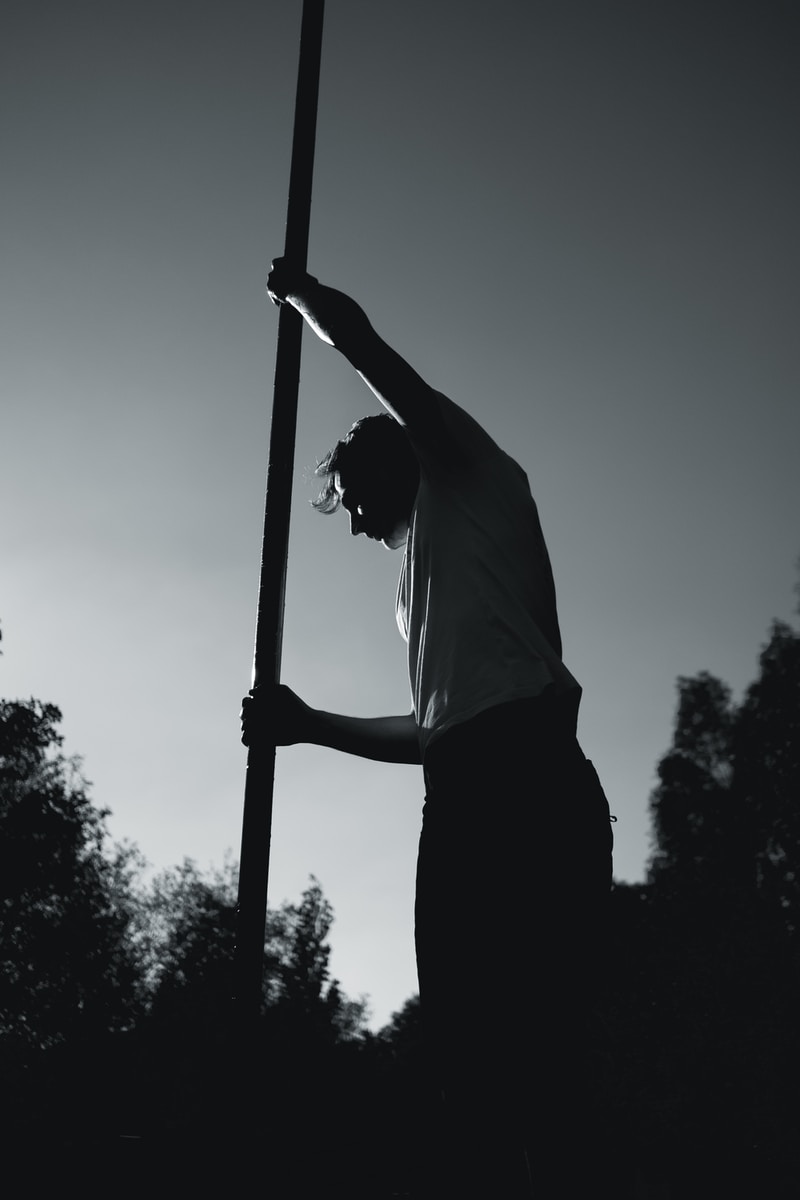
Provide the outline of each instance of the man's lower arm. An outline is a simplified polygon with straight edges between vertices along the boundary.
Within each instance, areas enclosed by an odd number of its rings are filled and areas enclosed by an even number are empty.
[[[417,726],[413,714],[373,718],[351,717],[314,709],[314,743],[347,753],[379,761],[414,764],[421,764]]]

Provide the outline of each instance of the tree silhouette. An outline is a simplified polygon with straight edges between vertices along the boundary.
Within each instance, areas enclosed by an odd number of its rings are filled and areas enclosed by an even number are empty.
[[[732,742],[735,781],[743,806],[753,814],[752,821],[756,834],[755,886],[776,913],[781,915],[788,931],[796,935],[800,917],[800,637],[787,623],[775,622],[768,642],[760,655],[760,676],[749,688],[738,711]]]
[[[775,622],[759,660],[760,673],[738,706],[733,703],[729,687],[706,672],[678,681],[679,701],[672,747],[659,763],[659,783],[650,800],[655,844],[648,875],[661,893],[696,897],[699,893],[733,902],[740,898],[767,900],[782,912],[787,928],[796,924],[798,899],[797,863],[800,846],[800,637],[786,623]]]
[[[283,1020],[304,1027],[304,1037],[316,1036],[330,1043],[363,1035],[367,1008],[366,1000],[351,1000],[344,996],[337,980],[331,980],[329,967],[331,948],[328,940],[334,917],[333,908],[324,895],[319,881],[312,876],[298,906],[286,903],[267,920],[266,995]]]
[[[203,874],[188,858],[181,866],[161,872],[139,894],[136,925],[148,982],[150,1015],[159,1022],[175,1019],[185,1028],[187,1020],[225,1024],[231,1019],[232,969],[236,928],[237,865],[229,860],[222,869]],[[353,1001],[344,995],[337,980],[330,980],[330,932],[335,916],[318,880],[312,876],[298,906],[285,901],[276,909],[268,909],[265,934],[262,1015],[303,1028],[303,1037],[317,1036],[331,1042],[360,1036],[364,1032],[367,1006],[365,1000]]]
[[[230,861],[221,869],[204,875],[192,860],[186,858],[181,866],[162,871],[138,891],[137,929],[147,978],[148,1010],[152,1019],[159,1023],[175,1022],[184,1029],[188,1023],[201,1028],[228,1021],[231,991],[231,967],[235,935],[236,867]]]
[[[88,1037],[109,1029],[126,1029],[136,1017],[138,964],[128,934],[132,918],[127,888],[135,852],[118,846],[109,857],[105,852],[107,811],[92,807],[78,761],[61,755],[60,712],[55,706],[32,700],[0,703],[0,1034],[43,1048],[73,1037]]]
[[[800,975],[798,865],[800,858],[800,633],[776,621],[760,654],[758,676],[738,702],[727,685],[707,672],[679,679],[675,727],[651,799],[653,847],[644,884],[616,884],[612,897],[612,941],[600,1013],[610,1047],[605,1102],[623,1160],[637,1162],[644,1176],[674,1184],[669,1198],[734,1194],[744,1179],[752,1194],[792,1197],[797,1175]],[[138,1187],[171,1162],[173,1190],[190,1182],[206,1187],[213,1145],[220,1182],[225,1178],[236,1143],[230,1119],[231,989],[237,889],[235,862],[204,874],[189,859],[145,882],[144,861],[135,846],[108,846],[105,809],[93,808],[78,760],[63,757],[55,705],[0,701],[0,1061],[5,1079],[4,1128],[11,1143],[58,1143],[61,1178],[68,1149],[76,1146],[73,1175],[83,1180],[89,1159],[102,1171],[120,1168],[122,1145],[140,1145]],[[254,1057],[265,1088],[254,1100],[257,1147],[275,1194],[295,1194],[301,1177],[312,1194],[408,1195],[424,1166],[426,1128],[435,1128],[436,1114],[424,1075],[418,997],[411,997],[377,1035],[366,1030],[366,1001],[348,999],[329,970],[333,909],[313,874],[299,902],[267,911],[262,1014]]]
[[[681,1172],[680,1195],[708,1194],[708,1189],[742,1186],[745,1178],[770,1180],[768,1195],[780,1195],[798,1169],[794,1135],[799,1114],[796,1083],[800,1068],[800,1047],[795,1016],[800,1000],[797,939],[797,854],[800,835],[800,637],[787,624],[775,622],[759,659],[759,674],[737,705],[728,686],[706,672],[678,680],[678,703],[672,744],[658,766],[659,782],[651,798],[654,844],[645,885],[617,886],[613,896],[614,957],[605,1001],[623,1094],[612,1097],[636,1138],[642,1159],[664,1171]]]
[[[170,1169],[185,1182],[191,1151],[211,1172],[214,1146],[220,1176],[231,1172],[231,1068],[233,1052],[231,995],[237,885],[235,863],[203,875],[190,860],[144,883],[146,863],[135,846],[108,846],[105,810],[92,806],[78,760],[62,756],[58,708],[33,700],[0,703],[0,1063],[4,1082],[0,1128],[6,1165],[18,1155],[31,1179],[51,1161],[54,1177],[39,1177],[42,1189],[71,1176],[86,1184],[90,1160],[98,1175],[119,1168],[125,1148],[140,1147],[136,1163],[143,1187],[152,1172]],[[263,1036],[251,1051],[261,1063],[266,1101],[254,1098],[275,1162],[302,1161],[306,1140],[324,1141],[320,1113],[334,1113],[342,1067],[331,1055],[339,1045],[360,1049],[366,1042],[364,1001],[350,1001],[329,973],[331,907],[314,877],[298,906],[286,903],[268,914],[264,966]],[[327,1097],[322,1109],[310,1102],[309,1089]],[[298,1126],[297,1114],[307,1109],[314,1119]],[[195,1184],[209,1183],[198,1165]]]

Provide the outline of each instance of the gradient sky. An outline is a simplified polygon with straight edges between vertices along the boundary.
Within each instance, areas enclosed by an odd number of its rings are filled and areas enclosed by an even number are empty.
[[[795,4],[591,0],[327,1],[309,269],[361,300],[379,331],[429,380],[476,416],[529,473],[554,564],[566,661],[585,688],[579,736],[599,770],[616,816],[616,878],[642,880],[649,851],[648,797],[671,736],[678,676],[711,670],[742,695],[774,618],[793,619],[800,539],[798,363],[798,34]],[[270,259],[283,251],[301,0],[6,0],[0,42],[1,286],[0,695],[60,705],[67,752],[81,754],[95,804],[111,809],[111,836],[134,841],[155,869],[193,858],[204,871],[239,853],[246,753],[239,742],[238,703],[250,685],[277,318],[263,291]],[[298,900],[312,873],[335,908],[332,970],[350,996],[369,994],[376,1028],[416,990],[412,935],[413,879],[423,791],[417,768],[375,764],[307,746],[278,751],[268,901]],[[392,611],[400,558],[310,510],[315,462],[355,419],[378,405],[338,354],[305,335],[281,676],[313,704],[360,715],[409,710],[404,651]],[[568,879],[570,846],[551,844],[543,813],[539,852],[561,856]],[[477,879],[464,908],[492,902]]]

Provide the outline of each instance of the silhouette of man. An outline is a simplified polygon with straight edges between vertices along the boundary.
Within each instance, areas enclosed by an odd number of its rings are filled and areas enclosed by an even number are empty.
[[[354,300],[277,258],[266,287],[274,302],[292,304],[318,336],[343,354],[387,410],[357,422],[316,468],[324,484],[314,506],[323,513],[346,510],[352,534],[363,534],[402,554],[396,616],[407,647],[413,711],[405,716],[355,717],[313,709],[287,687],[251,692],[241,705],[244,744],[267,735],[280,745],[306,741],[377,760],[422,764],[425,792],[416,881],[415,936],[423,1033],[445,1113],[441,1175],[432,1182],[430,1196],[563,1197],[581,1196],[593,1130],[589,1026],[606,902],[610,891],[612,839],[608,805],[593,767],[580,749],[576,733],[581,687],[564,664],[551,565],[526,473],[464,409],[430,386],[380,337]]]

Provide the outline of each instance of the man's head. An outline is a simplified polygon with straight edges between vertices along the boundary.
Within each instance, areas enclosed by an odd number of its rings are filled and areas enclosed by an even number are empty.
[[[378,414],[358,420],[317,466],[316,473],[325,480],[321,493],[312,503],[316,510],[327,514],[335,512],[341,506],[349,513],[351,532],[356,535],[362,532],[393,550],[404,544],[419,482],[419,469],[416,457],[403,427],[390,414]]]

